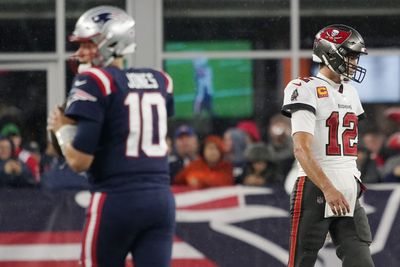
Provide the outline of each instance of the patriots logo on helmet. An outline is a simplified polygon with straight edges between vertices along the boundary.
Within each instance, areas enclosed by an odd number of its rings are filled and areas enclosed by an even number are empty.
[[[92,18],[93,22],[98,23],[100,23],[104,25],[106,22],[112,19],[111,15],[113,15],[109,12],[105,13],[103,13],[96,16]]]

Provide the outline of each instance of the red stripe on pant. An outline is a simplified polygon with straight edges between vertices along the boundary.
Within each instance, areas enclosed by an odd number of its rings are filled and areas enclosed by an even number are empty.
[[[82,267],[97,267],[97,243],[102,212],[104,204],[106,198],[106,194],[97,192],[92,194],[91,203],[89,207],[89,211],[84,232],[83,240],[82,244]]]
[[[290,235],[290,245],[289,260],[288,267],[294,267],[297,239],[299,223],[301,214],[301,209],[303,194],[304,185],[305,181],[305,176],[301,176],[303,177],[299,177],[299,178],[296,189],[296,195],[294,201],[294,209],[292,219],[292,227]]]

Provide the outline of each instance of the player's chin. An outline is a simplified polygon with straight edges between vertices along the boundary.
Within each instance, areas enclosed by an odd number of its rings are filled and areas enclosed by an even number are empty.
[[[349,73],[342,75],[349,79],[352,79],[354,76],[355,72],[347,72]]]
[[[354,76],[356,72],[356,68],[352,68],[354,67],[348,69],[348,74],[351,78],[352,77]]]

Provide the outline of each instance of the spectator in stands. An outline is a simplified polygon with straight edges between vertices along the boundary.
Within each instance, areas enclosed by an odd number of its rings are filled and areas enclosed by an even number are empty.
[[[198,158],[198,153],[199,147],[198,138],[193,128],[187,125],[181,125],[176,129],[174,137],[174,150],[172,154],[168,158],[169,165],[170,169],[170,174],[171,180],[173,183],[174,178],[177,174],[180,171],[191,162]]]
[[[400,124],[400,107],[392,107],[385,110],[384,115],[389,119]]]
[[[288,173],[291,169],[294,161],[293,144],[291,136],[291,130],[290,121],[291,120],[280,114],[277,114],[271,118],[268,129],[268,135],[269,141],[267,145],[272,154],[274,155],[272,160],[273,160],[277,167],[277,171],[281,174],[278,176],[284,179]]]
[[[400,154],[396,156],[394,156],[389,158],[385,164],[382,173],[382,181],[385,182],[394,182],[399,183],[400,181]]]
[[[41,154],[40,147],[37,141],[31,141],[27,144],[26,149],[29,152],[39,165],[39,173],[41,174],[40,164],[42,155]]]
[[[0,186],[26,187],[32,186],[36,183],[31,173],[28,168],[24,163],[14,156],[14,147],[12,141],[8,138],[4,136],[0,135]]]
[[[386,160],[384,165],[382,169],[382,178],[383,182],[400,182],[400,132],[398,132],[393,134],[388,138],[387,145],[387,146],[393,153],[394,151],[393,155]]]
[[[196,160],[192,162],[180,172],[176,175],[175,184],[183,185],[187,185],[193,188],[198,189],[220,186],[224,186],[233,185],[232,167],[231,163],[226,161],[223,159],[225,150],[223,142],[221,138],[215,135],[210,135],[205,139],[203,147],[201,150],[201,156]]]
[[[247,144],[246,140],[247,136],[242,130],[235,128],[229,128],[224,132],[223,139],[226,151],[225,156],[225,160],[231,162],[233,166],[233,175],[235,182],[243,173],[246,162],[244,154],[246,149]]]
[[[40,184],[42,189],[57,190],[64,190],[68,189],[75,190],[89,190],[89,183],[87,178],[86,173],[77,173],[71,170],[64,160],[62,160],[55,166],[47,172],[43,173],[41,182]]]
[[[31,171],[32,175],[35,179],[36,183],[40,183],[40,170],[39,163],[32,154],[27,150],[22,148],[22,138],[20,130],[16,124],[12,123],[7,123],[1,128],[0,134],[11,139],[13,143],[15,156],[25,164],[26,164],[29,170]]]
[[[259,186],[278,184],[283,182],[283,177],[279,172],[276,164],[273,159],[274,155],[270,147],[260,142],[252,145],[247,149],[245,154],[248,163],[244,173],[242,181],[241,181],[244,185]]]
[[[41,181],[40,185],[42,189],[55,190],[63,190],[67,189],[76,190],[89,190],[89,183],[87,178],[86,173],[77,173],[71,170],[65,159],[62,155],[58,154],[52,143],[53,142],[48,142],[45,153],[42,158],[42,162],[41,163],[43,170]]]
[[[358,163],[363,181],[363,182],[368,183],[375,183],[381,181],[381,175],[380,170],[384,167],[385,157],[384,146],[385,138],[384,134],[374,129],[369,129],[362,134],[361,142],[359,145],[359,150],[358,154],[359,156]]]
[[[62,159],[62,157],[57,151],[54,147],[53,143],[49,140],[47,144],[46,148],[44,152],[41,156],[40,166],[40,170],[41,174],[42,174],[54,168]]]
[[[254,121],[249,120],[245,120],[239,122],[236,127],[246,133],[247,137],[247,143],[250,144],[255,143],[261,141],[261,135],[259,129],[257,125]]]

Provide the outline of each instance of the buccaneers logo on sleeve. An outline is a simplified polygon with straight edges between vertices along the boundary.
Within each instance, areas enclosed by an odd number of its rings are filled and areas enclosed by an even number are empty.
[[[291,101],[297,101],[297,98],[299,94],[298,95],[298,91],[299,90],[295,89],[292,94],[291,97]]]

